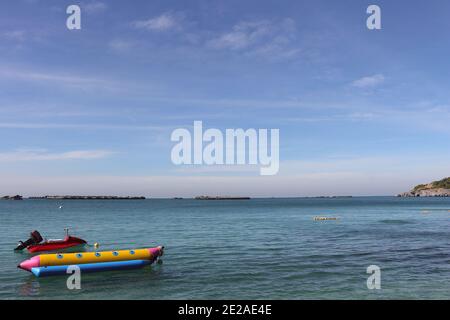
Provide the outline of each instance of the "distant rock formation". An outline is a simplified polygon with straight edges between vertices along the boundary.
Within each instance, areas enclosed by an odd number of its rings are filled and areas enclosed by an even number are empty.
[[[398,197],[450,197],[450,177],[441,180],[432,182],[428,184],[420,184],[415,187],[410,191],[399,194]]]
[[[19,195],[14,195],[16,196],[4,196],[0,199],[5,200],[23,200],[23,197]]]

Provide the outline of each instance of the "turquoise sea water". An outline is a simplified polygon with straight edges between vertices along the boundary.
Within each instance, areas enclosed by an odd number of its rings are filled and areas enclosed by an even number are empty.
[[[254,199],[247,201],[149,200],[139,201],[60,201],[44,200],[0,201],[0,299],[245,299],[381,299],[423,299],[450,298],[450,199],[428,198],[361,197],[333,199]],[[66,287],[66,277],[36,278],[29,273],[15,268],[19,262],[28,258],[29,254],[12,252],[17,240],[26,238],[31,230],[36,229],[49,238],[61,238],[65,226],[70,226],[74,235],[82,237],[91,243],[98,242],[101,250],[134,248],[164,245],[166,249],[162,265],[156,265],[140,270],[87,274],[82,276],[82,289],[70,291]],[[366,268],[373,264],[381,267],[381,290],[368,290]],[[313,216],[337,216],[339,221],[314,221]]]

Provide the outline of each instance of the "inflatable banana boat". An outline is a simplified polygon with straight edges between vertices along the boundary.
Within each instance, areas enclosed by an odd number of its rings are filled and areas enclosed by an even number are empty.
[[[28,271],[39,277],[55,275],[66,275],[69,267],[74,265],[80,268],[80,272],[95,272],[104,271],[123,270],[141,268],[151,264],[163,255],[164,247],[160,246],[154,248],[95,252],[91,252],[47,254],[43,254],[36,256],[24,261],[18,265],[18,268]]]

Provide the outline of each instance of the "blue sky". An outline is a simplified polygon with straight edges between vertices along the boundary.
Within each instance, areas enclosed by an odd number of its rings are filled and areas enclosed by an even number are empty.
[[[0,194],[140,194],[148,196],[190,196],[200,194],[230,194],[260,196],[303,196],[328,194],[383,195],[406,191],[414,184],[450,176],[450,94],[449,87],[450,25],[448,1],[419,2],[401,1],[105,1],[17,0],[3,1],[0,6],[0,163]],[[205,128],[280,128],[280,172],[275,177],[261,177],[253,167],[180,167],[172,165],[170,133],[177,127],[191,128],[194,120],[202,120]],[[70,31],[66,29],[66,7],[72,4],[80,5],[82,12],[82,30]],[[366,8],[371,4],[380,5],[382,14],[382,30],[371,31],[366,28]]]

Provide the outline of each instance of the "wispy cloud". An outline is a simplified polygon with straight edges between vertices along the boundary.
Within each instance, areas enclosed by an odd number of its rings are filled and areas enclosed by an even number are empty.
[[[0,37],[8,40],[12,40],[21,42],[25,40],[26,38],[26,32],[23,30],[10,30],[12,31],[7,31],[0,34]]]
[[[293,99],[282,99],[278,100],[260,99],[227,99],[219,98],[215,99],[201,98],[191,98],[172,96],[173,97],[154,98],[150,100],[153,101],[168,103],[175,103],[178,105],[183,105],[190,106],[194,105],[199,107],[232,108],[272,108],[276,109],[281,108],[297,108],[306,107],[307,105],[304,101]]]
[[[44,71],[31,69],[20,67],[0,66],[0,81],[9,80],[16,80],[39,85],[49,85],[84,91],[95,91],[102,90],[110,92],[122,92],[131,88],[138,88],[134,83],[127,83],[113,79],[107,79],[91,75],[79,74],[75,72],[71,73],[66,72],[62,73],[55,71],[48,70]]]
[[[249,55],[277,58],[296,56],[301,50],[293,45],[296,33],[295,21],[289,18],[286,18],[280,21],[265,20],[255,21],[247,21],[241,22],[233,26],[231,31],[227,32],[207,41],[207,46],[214,49],[223,50],[228,49],[228,50],[244,52]]]
[[[133,23],[134,27],[151,31],[159,32],[177,29],[181,29],[181,16],[178,14],[168,13],[164,13],[158,16],[145,20],[136,21]]]
[[[113,151],[103,150],[78,150],[70,151],[59,153],[53,153],[49,152],[45,149],[20,149],[10,152],[0,152],[0,161],[3,162],[28,161],[37,161],[60,160],[87,160],[104,158],[109,156],[113,154]]]
[[[111,124],[90,124],[56,123],[0,123],[0,128],[7,129],[89,129],[98,130],[102,129],[107,130],[140,130],[160,131],[165,130],[172,129],[179,126],[174,125],[172,126],[131,125]]]
[[[107,4],[103,2],[96,1],[92,1],[81,5],[82,10],[88,13],[92,14],[104,11],[108,8]]]
[[[383,115],[382,113],[364,112],[354,112],[350,113],[344,113],[331,115],[313,116],[296,117],[282,118],[281,120],[288,122],[300,122],[300,123],[304,122],[308,123],[318,122],[341,121],[367,121],[377,119],[382,117]]]
[[[57,83],[62,84],[60,83],[71,85],[103,85],[107,84],[107,81],[100,79],[67,74],[61,74],[46,72],[39,72],[31,70],[23,70],[8,68],[0,68],[0,75],[4,77],[13,78],[22,80],[33,81],[37,81],[41,82],[44,81]]]
[[[235,50],[240,49],[246,48],[258,42],[263,38],[271,34],[272,30],[272,24],[268,21],[258,21],[256,22],[241,22],[234,26],[232,31],[224,34],[210,41],[210,45],[215,48],[220,49],[227,48]]]
[[[377,86],[381,84],[385,81],[385,79],[384,75],[380,74],[375,74],[375,75],[363,77],[352,82],[352,85],[359,88],[372,88]]]
[[[135,45],[135,43],[131,41],[127,40],[119,39],[112,39],[108,44],[109,48],[116,52],[120,53],[123,52],[127,52],[132,49]]]
[[[178,167],[173,170],[174,173],[187,174],[193,175],[196,174],[212,174],[217,173],[215,174],[226,173],[248,173],[259,174],[260,166],[258,165],[221,165],[207,166],[185,165],[187,166]]]

